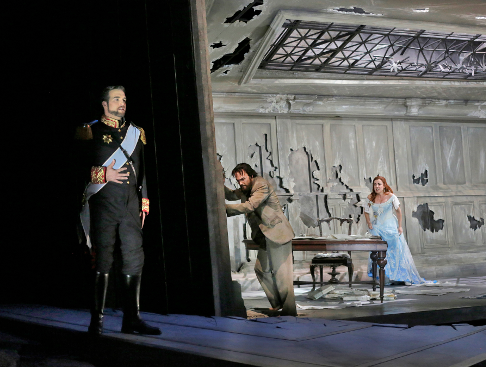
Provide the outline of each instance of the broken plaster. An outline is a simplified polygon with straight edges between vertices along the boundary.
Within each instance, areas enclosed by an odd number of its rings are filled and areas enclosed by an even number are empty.
[[[418,116],[419,114],[420,109],[425,106],[425,102],[423,99],[417,98],[407,98],[405,101],[405,105],[407,109],[406,115],[411,116]]]
[[[226,184],[228,180],[232,187],[236,188],[240,187],[239,186],[236,180],[231,174],[232,168],[230,169],[225,169],[223,165],[223,155],[216,153],[217,154],[217,158],[221,165],[222,171],[223,171],[223,175],[225,179],[225,184]]]
[[[478,106],[478,110],[472,112],[468,114],[468,117],[475,117],[482,118],[486,118],[486,110],[483,110],[481,107],[481,105],[486,105],[486,102]]]
[[[342,169],[342,165],[337,165],[339,166],[333,166],[331,170],[331,177],[327,180],[329,181],[327,182],[332,184],[331,188],[331,192],[336,194],[343,195],[343,200],[346,200],[346,194],[349,192],[353,192],[353,190],[347,185],[342,181],[341,175]]]
[[[261,106],[259,110],[260,113],[288,113],[292,110],[292,105],[295,101],[295,95],[276,95],[271,97],[267,98],[267,102],[271,104],[267,107]]]
[[[333,166],[332,169],[331,177],[327,182],[332,184],[330,191],[337,194],[342,195],[343,200],[348,202],[348,206],[344,211],[343,216],[348,217],[355,218],[355,222],[358,223],[363,212],[360,195],[360,193],[356,193],[353,189],[344,182],[341,175],[342,171],[342,164],[337,166]]]
[[[262,13],[262,9],[254,9],[262,5],[263,5],[263,0],[255,0],[241,10],[236,11],[231,17],[226,18],[225,23],[234,23],[237,21],[246,23]]]
[[[467,215],[468,220],[470,223],[470,229],[472,229],[475,231],[483,226],[485,222],[484,218],[480,218],[479,220],[475,219],[473,216]]]
[[[427,169],[422,173],[419,175],[421,176],[415,177],[414,173],[412,176],[412,180],[414,184],[420,184],[423,186],[425,186],[428,182],[428,171]]]
[[[338,13],[352,14],[355,15],[366,15],[379,16],[383,16],[383,14],[377,14],[369,12],[367,12],[363,9],[358,7],[349,8],[345,8],[341,7],[342,8],[334,9],[329,9],[330,11]]]
[[[306,192],[310,193],[323,191],[323,187],[320,176],[320,168],[318,163],[305,146],[296,150],[290,149],[289,160],[291,164],[291,171],[293,176],[290,181],[291,185],[290,193],[294,193],[295,179],[302,179],[302,177],[307,177],[304,184],[307,188],[300,187],[299,192]],[[293,165],[292,162],[296,158],[297,160]],[[301,185],[303,180],[296,180],[301,181]]]
[[[316,228],[319,224],[315,213],[316,209],[316,200],[314,196],[303,196],[299,199],[298,204],[300,208],[300,214],[299,216],[302,221],[304,225],[310,228]]]
[[[254,168],[256,172],[261,174],[264,178],[268,180],[273,187],[278,190],[282,190],[287,193],[291,192],[286,185],[287,182],[281,176],[277,175],[278,171],[278,167],[273,163],[272,153],[269,148],[268,135],[263,133],[264,137],[264,144],[260,145],[257,141],[254,145],[249,145],[249,154],[250,160],[248,163]]]
[[[226,45],[221,42],[223,41],[218,41],[220,42],[215,42],[209,46],[214,49],[219,48],[226,46]]]
[[[438,232],[439,230],[443,230],[444,226],[444,219],[439,219],[435,220],[434,217],[435,212],[429,209],[428,203],[418,205],[417,210],[412,212],[412,217],[418,219],[420,225],[423,230],[429,230],[433,233],[434,232]]]
[[[211,73],[225,66],[234,65],[240,64],[244,59],[245,55],[250,51],[250,43],[251,39],[247,37],[239,42],[238,45],[234,51],[230,53],[224,55],[218,59],[214,60],[212,64]]]

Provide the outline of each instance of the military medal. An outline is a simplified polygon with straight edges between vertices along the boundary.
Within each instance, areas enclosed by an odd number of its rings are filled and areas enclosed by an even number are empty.
[[[112,138],[111,135],[103,135],[103,141],[106,143],[110,143],[112,142]]]

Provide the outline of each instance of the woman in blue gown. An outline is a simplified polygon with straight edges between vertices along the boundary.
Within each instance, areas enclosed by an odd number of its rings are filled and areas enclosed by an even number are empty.
[[[388,245],[388,249],[386,255],[387,264],[385,267],[385,284],[390,284],[400,282],[405,282],[405,284],[420,284],[426,281],[421,278],[415,265],[410,251],[406,241],[403,235],[403,230],[401,224],[402,218],[402,214],[399,201],[387,183],[385,178],[381,176],[376,176],[373,181],[373,191],[365,201],[364,210],[365,217],[369,228],[372,235],[380,236]],[[371,277],[371,260],[369,260],[368,272]]]

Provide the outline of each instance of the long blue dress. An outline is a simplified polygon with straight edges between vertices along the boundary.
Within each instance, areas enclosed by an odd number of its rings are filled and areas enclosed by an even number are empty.
[[[385,267],[385,283],[389,284],[392,282],[408,282],[414,284],[420,284],[426,281],[421,278],[413,260],[412,255],[403,234],[399,236],[398,229],[398,221],[393,212],[394,206],[398,209],[399,201],[393,193],[386,202],[379,204],[374,203],[367,199],[365,205],[365,212],[368,212],[373,228],[369,231],[373,235],[379,236],[388,243],[388,249],[386,255],[387,264]],[[368,272],[371,277],[371,259],[368,266]]]

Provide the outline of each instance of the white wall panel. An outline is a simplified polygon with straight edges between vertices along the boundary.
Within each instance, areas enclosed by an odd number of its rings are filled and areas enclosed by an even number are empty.
[[[447,185],[462,185],[466,184],[463,148],[461,126],[440,126],[439,129],[441,149],[441,154],[443,174],[443,183]]]
[[[471,170],[471,178],[472,184],[486,184],[486,127],[468,127],[469,153],[469,158]]]
[[[389,132],[388,130],[389,126],[385,125],[364,125],[363,128],[364,152],[365,156],[366,177],[370,177],[373,178],[378,175],[385,177],[389,184],[393,184],[395,174],[392,175],[389,155],[390,157],[390,145],[394,143],[389,141]]]
[[[486,124],[414,119],[391,120],[386,118],[340,118],[328,116],[307,116],[287,114],[236,115],[226,114],[216,116],[216,144],[225,170],[230,172],[236,163],[245,162],[262,167],[266,174],[273,172],[272,179],[282,203],[288,206],[287,214],[296,234],[317,235],[335,233],[347,233],[347,226],[332,225],[331,231],[327,224],[308,226],[312,220],[302,221],[306,214],[314,219],[349,215],[350,201],[348,196],[344,202],[340,191],[346,190],[360,193],[363,199],[371,191],[364,180],[379,174],[385,176],[402,203],[404,227],[409,246],[419,265],[426,266],[427,260],[433,258],[450,267],[454,264],[454,254],[482,252],[486,243],[486,226],[480,226],[475,230],[471,229],[468,215],[479,221],[486,216]],[[232,269],[237,269],[246,259],[242,244],[244,221],[243,215],[229,220]],[[443,220],[443,228],[437,231],[425,230],[413,214],[419,206],[427,203],[435,220]],[[359,223],[353,223],[353,233],[364,233],[367,229],[361,212]],[[412,176],[418,177],[428,169],[428,181],[424,184],[412,182]],[[297,252],[294,257],[296,261],[302,260],[309,261],[314,255]],[[440,266],[435,266],[436,275]]]

